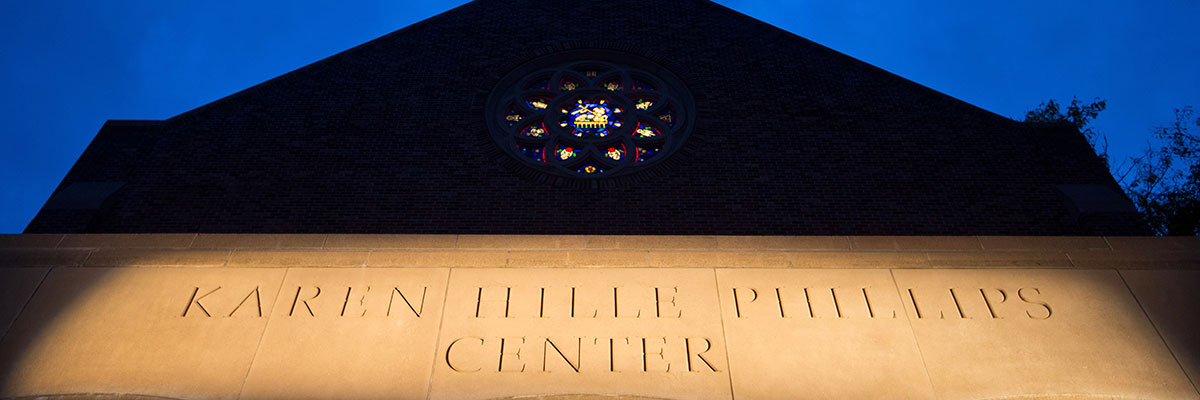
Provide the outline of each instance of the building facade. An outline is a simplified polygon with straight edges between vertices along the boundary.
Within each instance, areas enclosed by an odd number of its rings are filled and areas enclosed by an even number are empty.
[[[477,1],[165,121],[109,121],[26,231],[32,233],[90,232],[355,233],[875,235],[1127,235],[1147,233],[1105,167],[1078,133],[1064,127],[1024,125],[959,101],[713,3],[689,1],[525,2]],[[673,78],[676,89],[624,87],[614,99],[634,100],[634,93],[674,96],[684,129],[673,153],[656,155],[652,167],[614,177],[588,178],[532,167],[495,139],[506,110],[488,110],[490,97],[507,95],[538,71],[591,60],[656,80]],[[560,80],[544,91],[545,100],[563,93]],[[536,111],[521,103],[515,112],[531,118]],[[555,65],[530,65],[557,57]],[[598,79],[578,91],[599,88]],[[542,150],[553,160],[555,147]],[[527,23],[512,24],[513,14]]]
[[[22,235],[0,235],[0,397],[66,399],[219,398],[660,399],[799,398],[1028,399],[1200,398],[1200,239],[1152,237],[1099,158],[1072,126],[1019,124],[705,0],[572,2],[478,0],[165,121],[108,121]]]

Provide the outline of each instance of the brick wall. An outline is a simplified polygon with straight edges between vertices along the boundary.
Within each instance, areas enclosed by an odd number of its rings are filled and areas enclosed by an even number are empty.
[[[1054,188],[1057,183],[1112,185],[1112,179],[1081,140],[1045,139],[1043,129],[1023,125],[936,92],[712,3],[697,0],[573,2],[479,0],[154,126],[152,130],[115,124],[105,129],[64,180],[59,190],[74,182],[106,181],[126,184],[98,211],[42,210],[26,232],[158,232],[600,234],[777,234],[996,235],[1143,234],[1147,231],[1130,213],[1112,216],[1078,215]],[[613,48],[653,58],[682,78],[696,97],[697,118],[689,152],[674,154],[669,167],[622,184],[583,189],[531,179],[502,165],[486,130],[481,105],[499,78],[517,65],[540,54],[564,48]]]

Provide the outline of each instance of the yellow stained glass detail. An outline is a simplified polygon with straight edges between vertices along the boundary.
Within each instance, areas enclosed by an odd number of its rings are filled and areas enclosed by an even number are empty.
[[[605,154],[608,158],[619,161],[623,156],[623,151],[615,148],[608,148]]]
[[[576,109],[571,113],[576,115],[574,121],[574,125],[578,128],[588,129],[589,128],[604,128],[608,123],[608,114],[603,106],[599,106],[592,108],[588,108],[588,104],[583,104],[581,100]]]
[[[567,148],[562,148],[557,151],[559,156],[561,160],[567,160],[574,157],[578,151],[570,147],[565,147]]]
[[[536,137],[540,137],[546,134],[545,129],[538,126],[532,126],[527,130],[526,135]]]

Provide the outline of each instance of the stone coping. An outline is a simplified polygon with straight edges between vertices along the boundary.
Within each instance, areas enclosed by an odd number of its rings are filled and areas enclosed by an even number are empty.
[[[143,266],[242,267],[508,267],[535,268],[574,267],[648,267],[867,268],[1069,268],[1098,269],[1200,269],[1200,237],[999,236],[618,236],[596,235],[415,235],[387,234],[32,234],[0,235],[0,267]]]

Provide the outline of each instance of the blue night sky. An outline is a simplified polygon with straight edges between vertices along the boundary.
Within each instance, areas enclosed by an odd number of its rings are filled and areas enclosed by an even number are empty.
[[[21,232],[107,119],[166,119],[457,6],[464,1],[405,0],[393,1],[364,0],[344,3],[293,0],[286,2],[209,0],[203,2],[110,0],[106,1],[7,1],[0,3],[0,47],[5,61],[0,62],[0,140],[0,234]],[[878,1],[833,2],[758,0],[718,0],[726,6],[985,109],[1016,119],[1045,99],[1107,98],[1109,107],[1093,125],[1109,138],[1113,159],[1119,161],[1144,149],[1152,127],[1171,123],[1174,108],[1200,104],[1200,2],[1193,0],[1054,1],[1012,0],[1000,2],[946,1]]]

